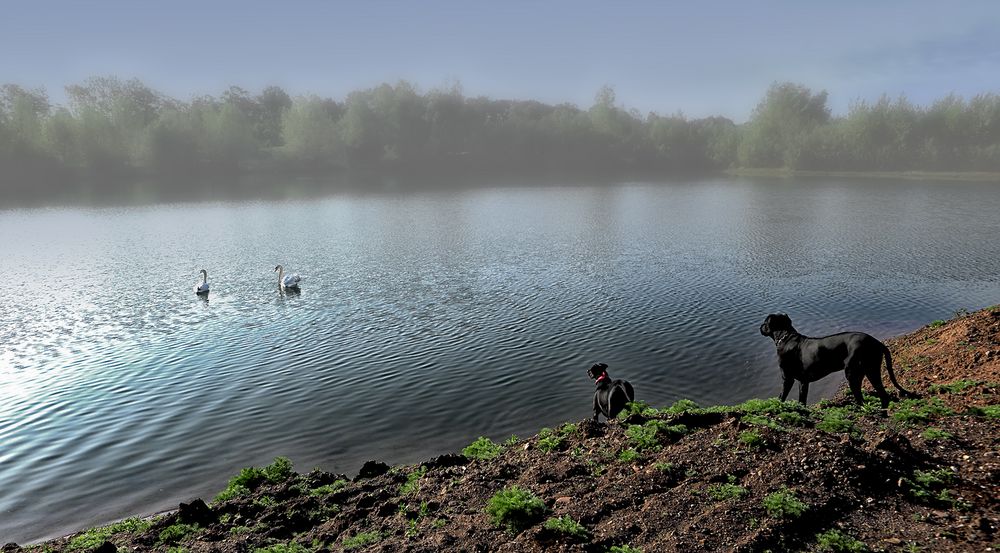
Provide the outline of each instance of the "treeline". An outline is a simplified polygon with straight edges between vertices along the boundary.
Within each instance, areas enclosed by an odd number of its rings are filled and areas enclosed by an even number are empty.
[[[604,87],[587,110],[573,105],[466,97],[458,87],[420,92],[405,81],[353,92],[342,100],[310,96],[292,97],[279,87],[267,87],[257,95],[233,86],[218,96],[198,97],[186,102],[167,97],[137,80],[98,77],[66,88],[68,106],[53,106],[45,92],[11,84],[0,86],[0,178],[7,186],[31,186],[35,182],[69,182],[88,177],[132,177],[140,175],[229,174],[270,170],[320,172],[341,170],[616,171],[702,172],[736,167],[855,170],[1000,171],[1000,95],[983,93],[969,100],[951,95],[922,108],[902,98],[855,103],[844,117],[832,117],[825,94],[791,83],[772,84],[746,124],[738,125],[723,117],[692,119],[679,115],[642,114],[617,105],[613,89]]]

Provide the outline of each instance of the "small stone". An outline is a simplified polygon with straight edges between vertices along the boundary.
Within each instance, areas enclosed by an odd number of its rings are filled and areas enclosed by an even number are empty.
[[[571,502],[571,497],[567,496],[560,496],[555,499],[555,503],[560,504],[566,504]]]

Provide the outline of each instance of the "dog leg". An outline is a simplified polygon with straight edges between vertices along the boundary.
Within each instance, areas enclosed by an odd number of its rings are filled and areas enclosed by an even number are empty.
[[[792,388],[793,382],[794,384],[794,379],[783,377],[782,391],[779,399],[783,402],[785,401]]]
[[[799,386],[799,402],[806,406],[807,403],[807,398],[808,394],[809,382],[804,380],[801,380]]]
[[[877,369],[880,369],[880,364],[876,368],[876,372],[868,374],[868,378],[880,400],[882,409],[887,409],[888,405],[890,401],[890,397],[885,388],[881,380],[881,376]]]
[[[598,421],[598,417],[600,412],[598,398],[596,394],[595,393],[593,404],[594,415],[593,416],[593,422],[597,423]]]
[[[857,405],[863,405],[862,384],[863,374],[851,372],[848,375],[848,383],[854,398]]]

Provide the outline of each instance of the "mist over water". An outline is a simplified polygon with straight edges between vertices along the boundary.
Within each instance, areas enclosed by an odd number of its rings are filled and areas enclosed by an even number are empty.
[[[481,435],[499,439],[590,416],[592,385],[584,372],[593,362],[607,362],[612,375],[633,381],[638,398],[659,406],[685,397],[707,405],[777,395],[780,385],[772,343],[756,331],[765,314],[786,311],[804,334],[817,335],[852,329],[888,338],[955,313],[1000,302],[1000,243],[995,239],[1000,197],[994,184],[875,181],[716,180],[595,184],[566,182],[406,193],[346,193],[305,199],[1,210],[0,326],[0,541],[30,541],[216,494],[239,468],[287,455],[300,471],[319,467],[352,475],[367,458],[407,464],[462,447]],[[275,264],[303,276],[301,293],[279,293]],[[811,389],[814,402],[836,389],[842,377],[830,377]],[[191,291],[205,267],[213,291],[205,301]]]

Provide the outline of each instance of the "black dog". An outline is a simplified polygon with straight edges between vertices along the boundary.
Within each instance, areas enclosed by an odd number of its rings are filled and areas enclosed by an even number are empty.
[[[628,402],[634,401],[634,391],[632,385],[626,380],[617,379],[612,381],[607,372],[608,365],[603,363],[596,363],[588,371],[588,376],[596,381],[596,388],[593,405],[594,412],[593,421],[597,423],[599,414],[603,414],[609,420],[618,415]]]
[[[861,387],[863,378],[868,378],[881,402],[883,410],[888,406],[890,398],[883,385],[881,377],[881,364],[884,357],[890,381],[905,396],[916,397],[913,393],[902,388],[895,378],[890,353],[885,345],[870,335],[859,332],[847,332],[816,338],[803,336],[794,329],[790,318],[784,314],[770,314],[760,327],[760,334],[774,339],[783,379],[783,388],[780,399],[785,400],[795,380],[799,381],[799,402],[806,404],[809,383],[840,370],[844,370],[851,391],[857,404],[863,404]]]

